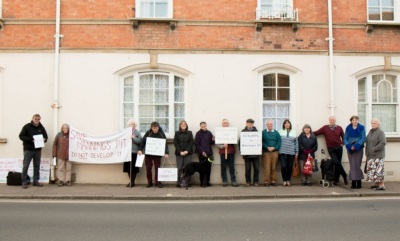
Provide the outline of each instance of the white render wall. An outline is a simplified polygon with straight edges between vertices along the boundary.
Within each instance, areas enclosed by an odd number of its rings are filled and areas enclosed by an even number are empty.
[[[62,123],[67,123],[85,132],[95,135],[101,135],[111,133],[120,129],[120,87],[117,73],[122,69],[136,65],[150,63],[149,53],[121,53],[117,52],[99,53],[82,53],[72,52],[60,54],[59,102],[62,107],[59,111],[59,123],[53,123],[53,110],[50,106],[53,102],[54,53],[6,53],[0,53],[0,138],[7,138],[7,143],[0,143],[0,158],[9,158],[22,157],[22,144],[18,137],[21,127],[30,121],[33,114],[39,113],[50,138],[42,153],[42,157],[51,158],[51,147],[55,135],[54,124],[58,130]],[[328,107],[330,100],[328,56],[320,54],[273,54],[216,52],[207,54],[191,52],[189,53],[158,53],[158,65],[163,66],[172,66],[188,71],[186,94],[187,116],[189,127],[194,133],[198,130],[200,121],[206,121],[209,129],[214,133],[214,127],[220,126],[222,118],[228,118],[233,126],[243,129],[247,118],[255,118],[255,125],[260,131],[264,128],[261,105],[262,97],[261,82],[257,72],[265,66],[287,66],[287,71],[297,71],[293,76],[292,88],[293,114],[292,123],[299,134],[302,127],[307,122],[315,130],[327,123],[331,111]],[[364,69],[384,65],[384,56],[335,56],[335,112],[337,123],[344,128],[348,125],[350,116],[356,114],[357,90],[354,74]],[[99,183],[124,184],[128,182],[127,174],[122,173],[122,164],[112,165],[87,165],[80,164],[73,167],[77,183]],[[396,167],[400,160],[396,152],[397,142],[388,142],[386,150],[386,171],[395,175],[386,175],[386,180],[400,180],[400,168]],[[213,165],[211,182],[216,184],[221,182],[218,151],[215,147],[216,160]],[[244,184],[244,161],[238,153],[235,160],[238,181]],[[141,168],[138,183],[145,183],[145,168]],[[391,57],[392,66],[400,66],[400,57]],[[170,160],[175,163],[173,145],[170,145]],[[319,137],[319,150],[325,147],[324,139]],[[348,169],[347,155],[342,158],[347,171]],[[262,181],[262,165],[260,165],[260,181]],[[321,174],[317,172],[315,180],[319,180]]]

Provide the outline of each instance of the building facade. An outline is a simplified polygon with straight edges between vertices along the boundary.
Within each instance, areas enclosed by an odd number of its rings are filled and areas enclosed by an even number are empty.
[[[23,125],[29,121],[34,113],[40,113],[49,136],[54,137],[64,122],[93,135],[108,134],[125,128],[128,119],[134,118],[143,133],[153,120],[160,122],[168,138],[172,139],[180,120],[186,119],[193,133],[199,130],[199,122],[206,121],[212,133],[225,117],[241,131],[247,118],[254,118],[257,129],[264,130],[266,119],[273,119],[276,130],[281,128],[283,120],[289,118],[299,134],[306,123],[317,129],[327,123],[329,115],[335,115],[340,126],[347,127],[351,115],[357,115],[369,131],[371,117],[380,117],[388,142],[386,149],[386,180],[400,180],[397,150],[400,140],[399,88],[400,71],[400,1],[368,0],[228,0],[53,0],[0,0],[0,146],[0,158],[22,157],[22,145],[18,135]],[[100,165],[78,164],[73,167],[77,183],[126,183],[127,177],[122,172],[122,165]],[[244,182],[244,162],[238,152],[235,157],[238,182]],[[219,157],[215,159],[211,180],[214,184],[221,182]],[[43,157],[51,158],[51,138],[42,152]],[[320,149],[326,148],[323,138],[319,138]],[[142,170],[139,182],[145,182],[145,174]],[[348,159],[344,154],[343,161],[348,170]],[[170,159],[174,164],[173,144]]]

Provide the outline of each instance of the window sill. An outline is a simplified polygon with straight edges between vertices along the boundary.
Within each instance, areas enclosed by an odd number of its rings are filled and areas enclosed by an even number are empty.
[[[257,32],[261,32],[262,28],[263,25],[274,24],[281,24],[292,25],[292,29],[295,33],[298,29],[300,22],[295,20],[290,20],[272,19],[259,19],[261,20],[256,20],[254,21],[256,30]]]
[[[366,25],[366,31],[367,33],[371,33],[373,30],[374,26],[399,26],[400,28],[400,22],[396,22],[392,21],[388,22],[389,21],[368,21]]]
[[[400,137],[387,137],[386,140],[387,138],[387,142],[400,142]]]
[[[166,23],[168,24],[170,29],[173,31],[176,29],[177,24],[177,20],[170,18],[130,18],[129,20],[131,21],[132,27],[135,30],[139,28],[140,23],[145,22],[153,22],[162,23]]]
[[[0,143],[7,143],[7,139],[5,138],[0,138]]]

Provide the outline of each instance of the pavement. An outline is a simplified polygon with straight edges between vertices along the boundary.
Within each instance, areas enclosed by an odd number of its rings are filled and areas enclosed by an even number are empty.
[[[194,185],[187,190],[178,188],[173,183],[165,183],[163,188],[152,187],[148,188],[144,185],[140,185],[130,188],[123,185],[95,184],[76,184],[60,187],[56,184],[44,184],[44,187],[38,187],[29,185],[27,189],[23,189],[19,186],[8,186],[5,184],[0,184],[0,199],[29,200],[33,199],[40,200],[238,200],[261,199],[294,198],[328,198],[361,197],[400,196],[400,182],[385,182],[386,190],[382,191],[377,191],[369,188],[372,183],[362,182],[362,189],[351,189],[349,185],[341,185],[325,188],[320,185],[316,184],[312,186],[302,186],[296,183],[290,187],[283,187],[283,185],[266,187],[261,185],[258,187],[246,187],[242,185],[238,187],[229,186],[225,187],[216,184],[210,187],[203,188],[198,185]]]

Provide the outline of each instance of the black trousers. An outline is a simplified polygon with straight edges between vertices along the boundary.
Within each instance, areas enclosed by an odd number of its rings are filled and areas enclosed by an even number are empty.
[[[335,182],[338,182],[341,175],[345,180],[347,178],[347,174],[344,169],[342,165],[343,146],[337,146],[339,147],[329,148],[328,150],[330,157],[334,160],[335,164],[335,168],[334,179]]]

